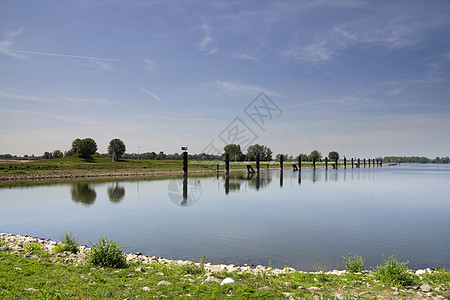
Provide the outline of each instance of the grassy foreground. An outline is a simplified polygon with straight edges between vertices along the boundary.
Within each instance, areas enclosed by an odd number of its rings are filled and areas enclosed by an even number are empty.
[[[204,269],[171,263],[165,264],[156,263],[148,264],[133,262],[120,269],[94,267],[88,264],[75,265],[71,263],[65,263],[62,258],[59,263],[50,262],[49,258],[52,254],[40,251],[33,253],[12,254],[7,251],[0,251],[0,299],[145,299],[162,298],[177,299],[186,297],[193,299],[394,299],[450,299],[450,271],[440,270],[421,276],[414,276],[414,284],[409,287],[382,284],[370,271],[356,274],[346,273],[342,275],[326,274],[324,272],[306,273],[295,271],[277,275],[271,274],[270,270],[256,275],[244,272],[235,272],[205,273]],[[235,284],[219,285],[226,276],[235,279]],[[424,292],[418,286],[425,283],[430,285],[432,292]]]

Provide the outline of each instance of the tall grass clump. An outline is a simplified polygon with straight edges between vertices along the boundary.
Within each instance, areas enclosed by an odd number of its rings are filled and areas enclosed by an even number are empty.
[[[90,242],[91,248],[90,252],[87,258],[87,261],[92,264],[97,266],[115,268],[124,268],[126,265],[126,260],[125,256],[123,252],[124,248],[114,241],[110,240],[103,236],[101,236],[97,243]]]
[[[54,247],[53,251],[56,252],[61,252],[68,251],[73,253],[77,253],[78,251],[79,241],[77,237],[71,232],[66,231],[58,237],[60,237],[60,244]]]
[[[363,271],[364,261],[365,261],[361,256],[357,255],[352,256],[350,252],[348,258],[344,257],[343,256],[343,260],[347,270],[351,273],[355,273]]]
[[[393,286],[394,285],[398,285],[403,286],[408,285],[413,283],[413,276],[408,271],[407,265],[410,261],[403,262],[399,262],[394,256],[390,256],[383,259],[383,264],[377,266],[374,274],[376,278],[385,284]]]
[[[199,264],[196,264],[195,260],[193,258],[192,262],[189,262],[181,267],[181,268],[184,272],[188,274],[195,275],[204,274],[205,272],[204,264],[206,259],[205,252],[203,252],[203,254]]]

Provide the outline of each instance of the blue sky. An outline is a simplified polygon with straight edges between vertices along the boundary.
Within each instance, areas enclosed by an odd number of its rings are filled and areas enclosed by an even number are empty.
[[[111,138],[120,138],[125,142],[128,152],[180,152],[180,146],[188,145],[190,153],[196,153],[224,146],[225,142],[260,144],[270,147],[274,153],[310,153],[314,148],[325,154],[333,150],[349,157],[373,157],[389,155],[417,155],[431,157],[450,156],[450,1],[433,1],[176,1],[18,1],[0,2],[0,153],[43,155],[43,151],[68,150],[73,139],[91,137],[97,141],[99,152],[104,153]]]

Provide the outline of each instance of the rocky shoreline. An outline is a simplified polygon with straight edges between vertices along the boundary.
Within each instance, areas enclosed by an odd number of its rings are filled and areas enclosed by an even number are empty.
[[[80,245],[76,254],[70,252],[52,253],[53,248],[58,245],[58,242],[42,238],[34,237],[26,235],[20,235],[5,233],[0,233],[0,240],[8,245],[0,247],[0,251],[10,251],[11,254],[20,255],[31,258],[39,258],[27,253],[25,246],[31,243],[39,243],[43,249],[53,255],[48,260],[55,263],[74,264],[83,264],[90,250],[86,245]],[[322,272],[306,272],[289,267],[285,267],[284,269],[272,268],[259,265],[253,268],[247,265],[241,266],[233,264],[228,265],[222,264],[218,264],[204,263],[205,272],[215,273],[219,273],[224,271],[232,273],[237,272],[243,272],[255,275],[262,273],[266,274],[277,275],[296,272],[317,274]],[[138,253],[124,253],[127,262],[139,262],[145,264],[175,264],[184,265],[193,263],[192,261],[176,260],[172,260],[161,257],[152,256],[148,256]],[[430,274],[435,271],[427,267],[427,269],[420,269],[415,271],[415,275],[421,276],[425,274]],[[323,274],[342,275],[348,273],[346,270],[333,270],[325,272]],[[369,270],[365,270],[360,273],[371,274],[374,273]],[[197,266],[201,263],[195,263]]]

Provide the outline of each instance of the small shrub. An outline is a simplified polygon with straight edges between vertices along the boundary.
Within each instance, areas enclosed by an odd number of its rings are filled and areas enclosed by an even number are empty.
[[[194,275],[199,275],[204,273],[203,268],[202,270],[201,266],[195,264],[195,261],[191,262],[189,262],[181,266],[182,271],[187,274]]]
[[[125,256],[123,252],[124,248],[114,241],[110,240],[103,236],[102,236],[97,243],[94,244],[90,241],[91,248],[90,252],[86,260],[91,264],[103,267],[122,268],[126,266],[126,260]]]
[[[348,258],[344,257],[343,258],[346,268],[350,273],[354,273],[361,272],[363,269],[364,262],[365,260],[360,256],[356,255],[352,257],[351,253],[349,253],[349,257]]]
[[[24,248],[27,252],[29,252],[34,253],[39,252],[43,250],[41,245],[38,243],[27,243]]]
[[[390,285],[399,285],[403,286],[408,285],[413,283],[413,276],[408,272],[407,265],[409,261],[404,262],[400,262],[393,256],[389,256],[391,257],[383,258],[383,265],[376,266],[375,277],[379,280],[385,284]]]
[[[56,246],[54,249],[55,252],[59,252],[68,251],[73,253],[77,253],[78,251],[79,240],[78,239],[72,232],[65,231],[64,234],[60,234],[60,241],[61,245],[57,245],[60,247],[56,249],[55,250]]]
[[[58,244],[51,250],[56,253],[67,252],[65,251],[75,253],[78,251],[73,251],[74,249],[71,245],[65,244]]]

